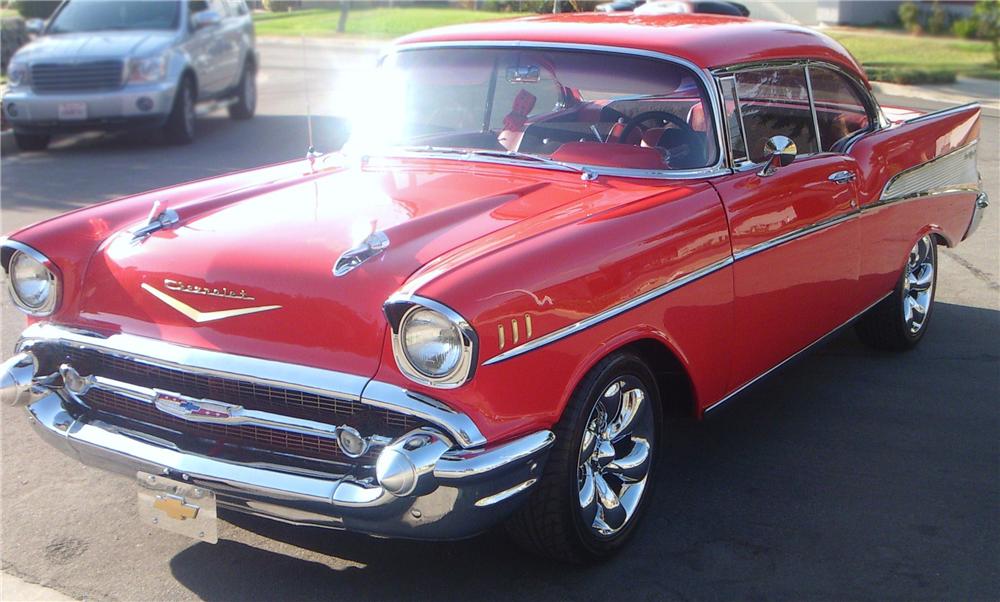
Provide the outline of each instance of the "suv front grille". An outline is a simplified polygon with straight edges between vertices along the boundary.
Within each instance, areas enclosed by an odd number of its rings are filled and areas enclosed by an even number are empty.
[[[47,93],[82,92],[115,90],[121,87],[123,80],[123,62],[119,60],[99,60],[74,63],[37,63],[31,66],[31,80],[33,91],[43,94]]]

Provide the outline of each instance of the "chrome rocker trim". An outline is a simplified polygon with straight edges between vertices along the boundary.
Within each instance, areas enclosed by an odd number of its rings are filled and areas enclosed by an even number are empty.
[[[434,540],[463,538],[482,532],[506,517],[525,498],[520,494],[536,483],[554,436],[550,431],[541,431],[486,449],[435,451],[430,461],[416,467],[417,478],[408,495],[397,495],[369,479],[359,481],[350,476],[295,472],[277,467],[238,463],[177,450],[165,442],[156,445],[146,437],[94,418],[71,416],[60,393],[52,392],[26,407],[34,428],[44,440],[82,463],[135,478],[138,470],[195,484],[216,492],[220,507],[290,523],[356,531],[381,536]],[[409,439],[414,436],[451,445],[434,432],[416,431],[400,437],[388,450],[405,446],[410,450]]]
[[[130,334],[116,334],[108,336],[66,328],[49,323],[35,323],[23,332],[16,351],[23,351],[38,342],[49,342],[98,351],[124,359],[213,377],[237,379],[270,386],[284,387],[366,404],[415,416],[433,423],[441,428],[463,447],[467,448],[485,445],[486,439],[469,417],[425,396],[412,393],[402,388],[370,380],[366,377],[317,368],[184,346]]]

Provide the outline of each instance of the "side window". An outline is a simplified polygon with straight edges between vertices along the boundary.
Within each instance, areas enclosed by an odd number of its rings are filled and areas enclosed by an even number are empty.
[[[838,150],[840,144],[857,132],[869,129],[871,122],[866,105],[861,94],[844,75],[830,69],[810,66],[809,72],[820,135],[821,148],[825,152]]]
[[[208,4],[207,0],[189,0],[188,7],[189,11],[189,15],[193,15],[199,12],[204,11],[208,9]]]
[[[724,103],[723,112],[725,119],[731,157],[734,166],[738,166],[748,160],[748,158],[736,93],[736,82],[734,77],[730,76],[719,80],[719,86]]]
[[[747,152],[751,161],[757,163],[766,160],[764,149],[768,139],[776,135],[782,135],[791,139],[796,145],[800,155],[818,153],[819,149],[809,98],[806,76],[804,67],[784,67],[755,70],[736,74],[736,88]]]

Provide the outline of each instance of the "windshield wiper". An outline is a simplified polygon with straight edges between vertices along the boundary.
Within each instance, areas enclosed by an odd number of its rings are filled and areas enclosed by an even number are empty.
[[[534,161],[557,166],[580,173],[583,180],[590,181],[595,180],[598,176],[597,172],[587,167],[579,165],[567,163],[542,156],[514,151],[469,150],[468,153],[475,156],[484,156],[491,157],[508,158],[520,160]]]

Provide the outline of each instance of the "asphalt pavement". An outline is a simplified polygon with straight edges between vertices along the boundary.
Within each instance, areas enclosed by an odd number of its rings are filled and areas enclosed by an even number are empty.
[[[135,486],[127,479],[84,467],[41,442],[29,428],[22,408],[0,408],[0,539],[3,571],[82,600],[127,600],[620,599],[793,599],[797,600],[926,599],[996,600],[1000,594],[1000,291],[1000,210],[994,205],[974,238],[941,254],[938,303],[927,337],[917,350],[904,354],[876,353],[862,346],[850,331],[769,380],[706,423],[677,425],[669,439],[649,515],[629,548],[605,564],[582,568],[550,564],[525,555],[496,532],[456,544],[386,541],[337,532],[297,528],[227,513],[215,546],[142,526],[137,519]],[[140,135],[83,135],[61,140],[45,153],[18,153],[5,135],[0,163],[1,231],[5,233],[33,221],[113,197],[304,155],[308,142],[304,114],[307,86],[315,118],[317,148],[336,149],[348,131],[338,118],[374,65],[375,51],[268,43],[263,45],[259,116],[248,122],[230,122],[222,112],[199,120],[199,139],[189,147],[169,147]],[[992,111],[984,116],[979,161],[987,192],[1000,203],[1000,121]],[[2,355],[7,356],[25,320],[4,297],[2,308]],[[886,103],[935,109],[941,104],[910,98],[884,98]]]

